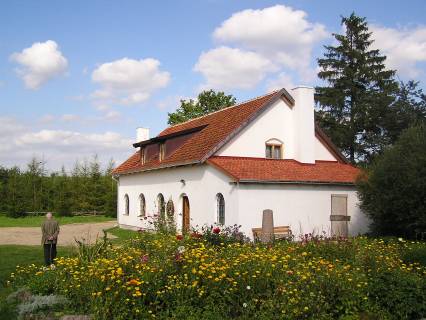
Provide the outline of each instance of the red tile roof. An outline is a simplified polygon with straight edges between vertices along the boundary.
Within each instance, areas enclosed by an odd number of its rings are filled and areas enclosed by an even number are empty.
[[[173,126],[167,128],[158,135],[159,137],[198,127],[206,126],[195,134],[171,155],[167,158],[160,162],[157,160],[150,161],[142,165],[140,157],[140,152],[137,152],[113,171],[113,174],[122,174],[178,165],[203,162],[223,144],[228,141],[237,132],[260,113],[264,109],[283,95],[288,93],[283,89],[268,94],[210,114]]]
[[[359,169],[349,164],[342,163],[335,161],[318,161],[314,164],[309,164],[301,163],[295,160],[269,159],[260,158],[238,157],[212,156],[207,162],[232,177],[235,181],[244,182],[284,182],[311,183],[344,184],[353,184],[360,172]]]
[[[113,175],[127,174],[142,171],[189,164],[203,163],[212,156],[216,151],[233,137],[264,110],[277,100],[281,98],[290,104],[294,103],[293,99],[285,89],[282,89],[248,101],[218,111],[165,129],[156,138],[152,139],[152,143],[175,135],[187,132],[192,132],[192,136],[188,139],[171,154],[160,162],[156,157],[142,164],[140,151],[138,151],[113,171]],[[337,158],[341,162],[345,162],[345,159],[333,145],[325,136],[320,129],[316,126],[316,135],[322,142]],[[151,143],[151,141],[147,141],[143,143]]]

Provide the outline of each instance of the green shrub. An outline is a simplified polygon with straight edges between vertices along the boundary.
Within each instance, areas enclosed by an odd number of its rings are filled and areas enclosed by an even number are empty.
[[[361,177],[357,183],[361,202],[361,207],[372,220],[372,230],[375,235],[386,236],[400,236],[415,239],[418,234],[426,231],[426,189],[426,125],[410,128],[403,133],[395,145],[384,152],[382,156],[377,159],[367,172],[365,176]]]

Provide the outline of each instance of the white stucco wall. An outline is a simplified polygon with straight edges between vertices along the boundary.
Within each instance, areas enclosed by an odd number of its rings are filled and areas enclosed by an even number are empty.
[[[182,194],[188,195],[190,206],[190,210],[191,226],[202,225],[206,223],[211,224],[217,221],[216,198],[216,193],[222,193],[225,199],[226,211],[226,224],[233,224],[237,223],[238,211],[236,196],[237,191],[236,186],[229,184],[229,178],[222,173],[208,165],[198,165],[150,171],[134,174],[120,176],[119,180],[118,197],[118,221],[120,225],[141,228],[150,228],[149,224],[139,218],[140,208],[139,195],[143,192],[146,202],[146,211],[147,215],[152,216],[158,212],[157,202],[156,204],[158,194],[162,193],[166,202],[171,198],[174,204],[176,221],[179,228],[182,226]],[[125,194],[129,195],[129,216],[125,215]],[[185,185],[180,182],[181,179],[185,180]]]
[[[338,186],[312,185],[261,184],[240,184],[238,192],[240,221],[244,221],[243,230],[246,234],[251,233],[251,227],[262,227],[262,213],[264,209],[271,209],[274,213],[274,226],[289,226],[295,236],[307,233],[313,233],[318,234],[324,231],[329,235],[331,226],[330,218],[331,210],[331,194],[348,194],[348,214],[351,218],[349,225],[349,233],[354,236],[368,231],[368,222],[364,215],[359,208],[357,195],[354,187]]]
[[[274,138],[283,142],[284,148],[284,159],[294,159],[295,155],[294,134],[294,123],[292,115],[292,109],[283,100],[278,100],[264,112],[254,121],[251,123],[221,149],[215,155],[225,156],[258,157],[265,158],[265,142],[270,139]]]
[[[315,139],[315,159],[318,160],[322,160],[335,161],[337,160],[334,156],[321,142],[316,136]]]
[[[174,201],[176,221],[180,229],[182,225],[182,194],[188,195],[190,205],[191,226],[217,223],[216,193],[222,193],[225,200],[226,225],[242,224],[242,231],[251,237],[251,228],[261,227],[263,209],[272,209],[274,213],[274,226],[289,225],[295,235],[312,232],[319,233],[323,231],[330,233],[331,194],[348,194],[348,213],[351,217],[349,224],[349,231],[352,236],[367,232],[368,221],[357,206],[358,201],[354,187],[342,186],[266,184],[231,184],[231,178],[209,165],[200,165],[151,171],[143,173],[121,176],[119,180],[118,205],[118,223],[123,226],[132,226],[138,228],[147,228],[151,226],[139,218],[139,195],[143,193],[146,200],[146,211],[148,216],[157,213],[157,194],[162,193],[166,202],[170,199]],[[124,197],[126,193],[130,197],[129,215],[124,215],[125,209]],[[185,186],[180,182],[181,178],[185,180]]]
[[[284,159],[295,159],[299,161],[314,158],[314,160],[326,160],[335,161],[336,159],[315,136],[313,119],[309,118],[312,122],[310,126],[304,130],[303,139],[306,141],[308,134],[312,141],[302,143],[301,147],[296,147],[301,139],[300,132],[299,118],[305,113],[309,113],[306,109],[298,113],[295,110],[301,106],[296,103],[295,107],[291,107],[282,100],[278,100],[254,121],[245,128],[236,136],[216,153],[216,155],[223,156],[256,157],[265,158],[265,141],[272,139],[278,139],[283,143],[284,149],[283,153]],[[309,153],[305,152],[303,159],[300,155],[303,148],[311,149]]]

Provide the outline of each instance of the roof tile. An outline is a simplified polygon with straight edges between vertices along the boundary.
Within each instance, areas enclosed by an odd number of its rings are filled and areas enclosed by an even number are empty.
[[[214,156],[208,159],[208,163],[216,167],[237,181],[279,182],[320,183],[354,184],[360,172],[359,169],[349,164],[342,163],[335,161],[316,161],[315,164],[309,164],[301,163],[295,160],[240,157]]]

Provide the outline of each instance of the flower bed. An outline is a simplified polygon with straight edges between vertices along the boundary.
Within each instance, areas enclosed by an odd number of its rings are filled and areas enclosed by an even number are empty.
[[[19,267],[12,277],[12,285],[18,287],[25,285],[34,293],[63,295],[69,299],[74,310],[79,313],[91,314],[97,319],[226,319],[230,318],[245,319],[418,319],[426,315],[426,267],[416,263],[402,260],[412,248],[426,247],[425,243],[375,239],[362,237],[346,240],[333,240],[308,237],[300,242],[277,242],[271,245],[249,243],[239,236],[224,234],[222,230],[206,228],[203,232],[180,236],[156,234],[144,232],[124,246],[110,247],[100,252],[98,257],[90,259],[74,258],[58,258],[55,269],[44,270],[37,266]]]

